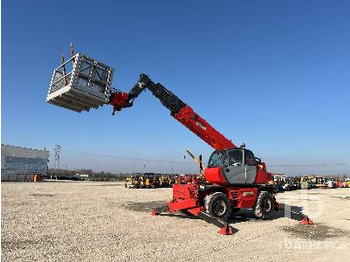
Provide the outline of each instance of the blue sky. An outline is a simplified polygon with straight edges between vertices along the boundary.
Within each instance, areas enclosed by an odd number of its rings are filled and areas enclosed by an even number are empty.
[[[96,170],[129,171],[193,172],[197,169],[188,158],[183,160],[183,150],[187,148],[197,155],[202,153],[207,160],[212,149],[171,117],[168,111],[148,92],[142,94],[132,107],[112,118],[112,108],[108,106],[80,114],[44,103],[53,68],[59,66],[61,50],[68,56],[70,42],[74,43],[76,52],[80,51],[115,68],[113,86],[128,91],[136,82],[140,73],[147,73],[155,82],[159,82],[172,91],[217,129],[237,144],[244,142],[258,156],[265,160],[270,171],[290,174],[313,173],[350,173],[350,107],[349,102],[350,64],[350,1],[137,1],[49,1],[31,1],[3,0],[2,5],[2,115],[1,121],[2,143],[37,148],[53,148],[57,144],[62,145],[62,165],[69,168],[89,167]],[[160,160],[165,162],[121,159],[117,157]],[[326,164],[331,166],[302,167],[306,164]],[[283,168],[282,164],[297,165]]]

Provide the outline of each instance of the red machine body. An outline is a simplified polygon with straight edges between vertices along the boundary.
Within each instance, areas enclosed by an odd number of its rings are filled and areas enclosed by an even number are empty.
[[[222,168],[218,167],[214,167],[216,168],[206,168],[204,171],[204,175],[206,180],[214,184],[225,186],[223,185],[227,185],[227,180],[226,180],[222,171]]]
[[[229,184],[223,172],[223,169],[218,167],[214,167],[216,168],[206,168],[204,171],[204,175],[206,180],[211,183],[223,186],[225,186],[229,185]],[[254,184],[266,184],[273,179],[273,175],[260,168],[258,166],[256,169],[257,171],[257,175]]]
[[[198,204],[199,198],[198,200],[199,185],[194,183],[189,183],[187,184],[174,184],[173,187],[173,200],[168,204],[169,210],[169,212],[175,212],[181,210],[186,210],[192,214],[196,216],[200,213],[199,212],[203,210],[203,207]]]
[[[215,192],[221,192],[227,195],[233,208],[253,208],[256,202],[258,195],[259,191],[257,187],[244,187],[236,186],[222,187],[218,187],[212,186],[205,189],[201,189],[199,184],[175,184],[173,187],[173,200],[169,204],[169,211],[173,212],[181,210],[185,210],[197,216],[199,212],[204,210],[204,198],[209,194]]]

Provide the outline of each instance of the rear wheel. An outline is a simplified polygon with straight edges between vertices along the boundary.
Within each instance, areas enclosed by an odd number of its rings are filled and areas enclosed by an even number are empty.
[[[266,191],[261,191],[259,195],[255,205],[253,208],[253,210],[255,217],[264,219],[268,219],[271,217],[272,213],[274,210],[275,203],[275,199],[273,195],[270,193]]]
[[[205,197],[204,201],[205,203],[205,208],[209,215],[225,220],[227,220],[231,214],[232,213],[232,209],[230,201],[226,195],[220,192],[216,192]]]

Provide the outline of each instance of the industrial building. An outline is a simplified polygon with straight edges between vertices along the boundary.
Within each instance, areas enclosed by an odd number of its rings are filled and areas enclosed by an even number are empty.
[[[18,147],[9,145],[1,144],[1,181],[33,181],[42,176],[45,175],[48,169],[49,155],[49,151],[22,147]]]

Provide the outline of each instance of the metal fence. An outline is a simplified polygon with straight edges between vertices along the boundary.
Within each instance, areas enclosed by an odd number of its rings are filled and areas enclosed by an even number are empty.
[[[2,170],[1,173],[1,181],[16,182],[33,182],[34,180],[34,176],[37,174],[16,174],[5,171],[7,170]]]

